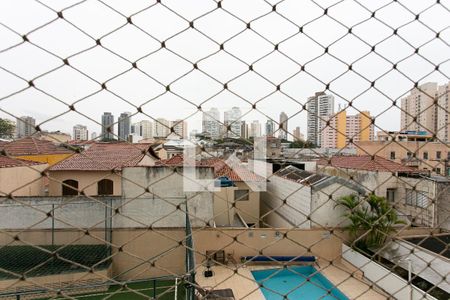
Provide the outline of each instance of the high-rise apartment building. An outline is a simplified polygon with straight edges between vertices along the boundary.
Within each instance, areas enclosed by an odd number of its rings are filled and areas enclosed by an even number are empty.
[[[35,133],[35,119],[29,116],[22,116],[22,117],[16,119],[16,138],[22,138],[28,136],[29,136]]]
[[[300,128],[298,125],[294,130],[293,133],[294,141],[303,141],[304,139],[304,135],[301,133]]]
[[[73,127],[73,140],[78,140],[82,141],[90,139],[89,138],[87,126],[86,126],[78,124]]]
[[[413,89],[409,95],[401,99],[401,131],[426,131],[432,133],[436,132],[436,108],[434,105],[434,98],[436,97],[438,88],[437,83],[430,82],[420,85],[417,89]]]
[[[267,120],[266,124],[265,125],[265,135],[269,137],[273,137],[274,136],[275,128],[274,122],[271,120]]]
[[[115,139],[114,130],[114,116],[109,112],[105,112],[102,116],[102,120],[101,124],[102,124],[101,134],[101,138],[105,140],[108,140]]]
[[[335,148],[339,149],[346,148],[354,148],[356,142],[370,141],[374,141],[374,127],[369,111],[364,111],[354,115],[347,115],[346,110],[340,110],[337,114],[330,116],[325,120],[321,121],[322,123],[321,148]]]
[[[449,83],[440,86],[435,82],[429,82],[419,86],[411,91],[410,94],[401,100],[401,126],[400,131],[404,131],[427,132],[436,135],[438,140],[445,142],[450,142],[449,106],[449,98],[450,92]],[[437,105],[435,105],[435,99],[436,101]]]
[[[125,112],[120,114],[118,121],[118,132],[119,140],[126,141],[127,141],[129,136],[131,132],[131,113],[129,112]]]
[[[132,131],[131,133],[139,136],[143,138],[144,139],[148,139],[153,138],[153,124],[151,121],[147,120],[142,120],[142,121],[134,123],[132,126]]]
[[[438,87],[438,105],[436,114],[437,118],[436,122],[437,126],[437,138],[441,141],[448,143],[450,143],[450,124],[449,115],[450,107],[449,103],[450,99],[450,83],[448,83]]]
[[[181,119],[179,119],[171,122],[173,130],[173,132],[181,138],[186,139],[187,137],[187,122]]]
[[[280,114],[279,121],[279,132],[278,134],[280,139],[285,140],[289,139],[288,138],[288,117],[286,113],[285,112],[281,112]]]
[[[308,98],[307,105],[307,140],[315,144],[319,147],[321,146],[323,128],[324,124],[322,121],[327,119],[334,114],[334,95],[328,95],[323,92],[318,92],[313,96]]]
[[[222,124],[220,122],[220,113],[218,109],[216,108],[211,108],[209,111],[203,112],[202,121],[202,130],[204,133],[208,133],[208,134],[212,139],[216,139],[220,138],[221,134],[221,128]]]
[[[250,136],[249,127],[246,121],[241,121],[241,138],[244,139],[248,139]]]
[[[226,127],[226,131],[225,136],[233,138],[240,138],[241,136],[241,118],[242,114],[240,108],[238,107],[232,107],[232,109],[225,112],[224,115],[224,124]]]
[[[158,138],[165,138],[170,135],[171,131],[171,125],[169,120],[162,118],[158,118],[154,124],[153,131],[153,137]]]
[[[260,137],[261,135],[261,124],[258,120],[254,120],[250,125],[249,137],[254,137],[252,138]]]

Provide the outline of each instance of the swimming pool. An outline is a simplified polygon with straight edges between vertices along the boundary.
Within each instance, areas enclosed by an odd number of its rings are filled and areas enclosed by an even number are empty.
[[[252,274],[258,283],[264,284],[261,288],[263,294],[267,300],[271,300],[286,299],[282,296],[286,294],[288,299],[294,300],[302,299],[313,300],[317,299],[326,300],[336,299],[341,300],[348,300],[348,298],[333,285],[326,277],[321,274],[312,266],[292,266],[285,269],[273,269],[252,271]],[[329,290],[331,294],[327,294]]]

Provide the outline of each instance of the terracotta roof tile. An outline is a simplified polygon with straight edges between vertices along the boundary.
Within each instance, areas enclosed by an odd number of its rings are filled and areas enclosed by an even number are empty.
[[[41,140],[34,137],[27,137],[22,139],[10,142],[0,145],[0,148],[6,152],[10,156],[34,155],[55,154],[70,154],[75,152],[60,146],[56,145],[52,141]]]
[[[205,167],[210,167],[214,168],[215,177],[219,177],[226,176],[231,180],[236,182],[245,181],[251,181],[256,182],[265,181],[266,179],[256,174],[248,169],[247,167],[240,163],[237,163],[231,166],[225,163],[224,159],[216,158],[211,158],[207,159],[204,159],[196,162],[196,166]],[[163,160],[157,163],[157,165],[166,166],[183,166],[184,159],[182,155],[178,154],[169,159]]]
[[[25,166],[40,165],[44,163],[42,163],[31,161],[13,158],[1,155],[0,156],[0,168],[5,168],[14,167]]]
[[[368,155],[362,156],[335,156],[330,159],[332,160],[322,159],[318,161],[318,165],[326,166],[330,166],[339,168],[354,169],[371,171],[394,172],[403,172],[408,173],[417,172],[417,170],[386,159],[378,156],[375,156],[372,160],[372,156]]]
[[[54,171],[63,170],[80,170],[91,171],[114,170],[118,170],[128,166],[136,166],[143,159],[145,155],[149,155],[157,159],[159,159],[153,151],[150,144],[109,143],[95,143],[86,150],[80,153],[74,155],[54,165],[50,170]]]

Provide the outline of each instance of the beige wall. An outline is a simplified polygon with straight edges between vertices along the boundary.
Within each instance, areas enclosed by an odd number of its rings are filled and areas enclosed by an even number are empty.
[[[236,212],[238,212],[245,222],[255,224],[256,227],[259,227],[260,209],[260,192],[253,191],[243,182],[235,182],[236,187],[221,188],[221,190],[214,193],[214,220],[217,226],[231,226],[235,217]],[[245,190],[245,189],[249,190],[249,200],[235,201],[234,192],[236,190]],[[235,207],[232,206],[235,202]]]
[[[40,164],[42,165],[25,166],[6,168],[0,168],[0,195],[5,195],[11,193],[15,196],[44,196],[44,177],[42,177],[41,172],[45,170],[48,166],[48,164]]]
[[[239,229],[222,229],[212,229],[194,230],[193,235],[197,266],[205,261],[206,250],[225,250],[226,254],[231,254],[238,263],[241,256],[258,255],[291,255],[295,256],[308,255],[314,255],[326,261],[340,260],[342,241],[334,235],[329,235],[328,231],[320,230],[297,230],[253,229],[249,230]],[[184,274],[185,247],[178,243],[184,239],[184,230],[162,230],[157,229],[152,231],[138,230],[127,230],[115,231],[113,237],[113,245],[125,245],[122,252],[115,255],[113,259],[113,274],[121,279],[133,279],[172,274]],[[283,238],[283,234],[287,232],[287,238]]]
[[[103,179],[109,179],[113,181],[114,189],[114,194],[112,195],[120,196],[122,192],[121,185],[121,178],[118,174],[113,174],[109,171],[50,171],[49,177],[50,175],[49,194],[51,196],[62,196],[62,181],[69,179],[77,180],[79,184],[79,190],[83,190],[86,194],[90,196],[97,195],[98,190],[97,186],[97,182]]]

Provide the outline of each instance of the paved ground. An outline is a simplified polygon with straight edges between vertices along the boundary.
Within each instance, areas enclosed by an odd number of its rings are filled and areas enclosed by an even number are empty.
[[[236,299],[255,300],[265,299],[250,271],[256,270],[273,268],[277,266],[263,265],[251,265],[238,268],[238,272],[234,273],[234,266],[229,265],[229,267],[221,266],[213,266],[214,276],[206,279],[203,275],[204,267],[199,267],[196,278],[197,282],[203,287],[212,287],[216,289],[232,288]],[[357,273],[354,278],[349,275],[356,270],[350,264],[341,262],[330,265],[328,263],[319,261],[319,266],[315,266],[342,292],[350,299],[379,300],[386,299],[386,296],[371,289],[368,284],[361,279],[361,275]]]

